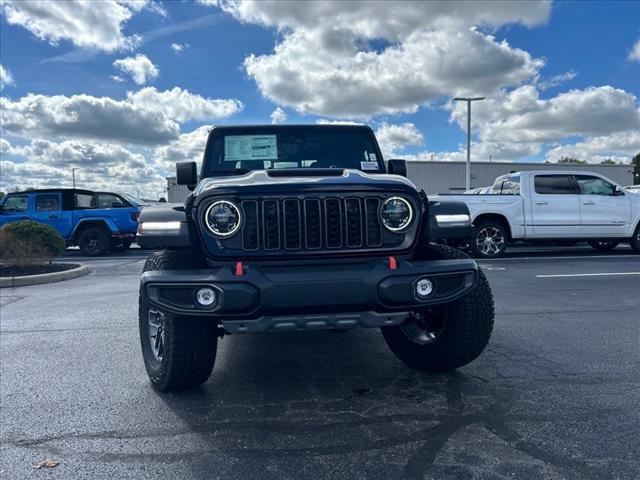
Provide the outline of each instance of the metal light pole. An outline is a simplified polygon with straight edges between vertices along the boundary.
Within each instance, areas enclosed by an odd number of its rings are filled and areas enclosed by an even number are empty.
[[[471,176],[470,159],[471,137],[471,102],[483,100],[487,97],[455,97],[453,101],[463,101],[467,102],[467,150],[466,173],[466,190],[469,190],[471,187]]]
[[[74,191],[76,187],[75,178],[75,170],[78,168],[72,168],[72,175],[73,187]]]

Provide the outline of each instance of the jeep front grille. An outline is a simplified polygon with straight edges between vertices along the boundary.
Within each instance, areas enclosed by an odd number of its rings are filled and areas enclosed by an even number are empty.
[[[300,199],[296,198],[253,200],[243,200],[242,205],[245,220],[242,232],[242,249],[246,251],[269,250],[324,250],[370,248],[381,247],[383,238],[382,227],[378,218],[378,211],[381,199],[377,197],[351,197],[345,198],[327,197]]]

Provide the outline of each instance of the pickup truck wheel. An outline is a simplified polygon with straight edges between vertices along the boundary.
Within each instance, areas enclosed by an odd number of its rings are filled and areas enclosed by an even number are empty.
[[[471,240],[471,251],[475,257],[486,258],[492,258],[499,257],[503,254],[507,247],[507,231],[501,223],[497,222],[482,222],[473,228],[473,237]]]
[[[639,223],[635,230],[635,231],[631,240],[629,243],[635,253],[639,253],[640,255],[640,223]]]
[[[590,241],[588,242],[587,242],[591,247],[599,251],[610,251],[614,249],[618,246],[619,242],[617,241]]]
[[[217,348],[217,324],[201,318],[175,315],[150,305],[140,295],[139,302],[139,330],[143,357],[146,370],[153,386],[161,391],[181,390],[193,388],[207,381],[213,369]],[[190,252],[162,251],[150,255],[145,264],[143,271],[193,268],[197,266],[197,261]]]
[[[82,231],[78,238],[78,245],[82,253],[88,256],[100,256],[106,253],[111,245],[110,244],[110,240],[107,234],[103,229],[96,227],[92,227]]]
[[[122,241],[113,241],[111,247],[111,251],[114,252],[123,252],[129,249],[132,243],[132,241],[126,240]]]
[[[482,271],[479,271],[479,277],[474,289],[462,298],[449,304],[427,307],[410,313],[406,321],[398,326],[382,327],[382,332],[387,344],[394,354],[407,365],[419,370],[429,372],[439,372],[454,369],[468,364],[480,355],[486,346],[492,333],[494,318],[494,305],[491,289]],[[462,252],[439,246],[432,246],[439,258],[447,259],[468,257]]]
[[[488,221],[490,222],[483,222],[475,226],[473,236],[470,245],[470,249],[474,256],[482,258],[493,258],[501,256],[506,249],[508,236],[505,228],[501,223]]]

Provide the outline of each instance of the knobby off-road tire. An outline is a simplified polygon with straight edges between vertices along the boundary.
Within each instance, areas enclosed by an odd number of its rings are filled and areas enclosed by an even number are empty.
[[[421,371],[432,372],[448,371],[468,364],[480,355],[487,345],[492,332],[494,320],[494,304],[491,289],[483,272],[479,270],[479,277],[473,290],[461,299],[431,311],[444,318],[441,328],[433,339],[426,343],[417,343],[406,331],[406,325],[382,327],[382,333],[387,344],[394,354],[406,364]],[[466,254],[456,249],[439,245],[430,245],[421,252],[423,258],[444,259],[452,259],[469,258]]]
[[[196,317],[175,315],[148,305],[140,294],[139,299],[139,327],[141,344],[145,368],[154,387],[161,391],[182,390],[195,387],[207,381],[213,369],[217,348],[217,326],[214,321]],[[142,271],[171,270],[180,270],[198,268],[201,264],[190,252],[174,251],[160,251],[149,255]],[[153,328],[151,323],[159,327],[152,338]],[[157,344],[157,337],[162,338]]]

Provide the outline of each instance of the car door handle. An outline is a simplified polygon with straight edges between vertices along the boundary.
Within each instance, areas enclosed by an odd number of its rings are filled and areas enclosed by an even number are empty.
[[[57,219],[61,218],[57,215],[49,215],[49,217],[47,218],[52,219]]]
[[[535,203],[538,205],[547,205],[548,203],[548,201],[536,201]]]
[[[586,201],[582,203],[585,205],[595,205],[595,202],[591,201]]]

